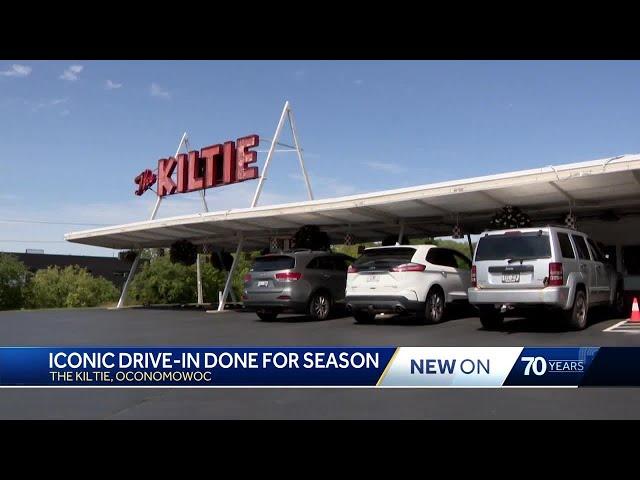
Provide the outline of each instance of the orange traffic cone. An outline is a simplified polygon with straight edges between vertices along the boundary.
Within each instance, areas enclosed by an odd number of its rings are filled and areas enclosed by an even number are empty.
[[[636,297],[634,297],[633,300],[631,315],[629,321],[629,323],[640,323],[640,309],[638,305],[638,301]]]

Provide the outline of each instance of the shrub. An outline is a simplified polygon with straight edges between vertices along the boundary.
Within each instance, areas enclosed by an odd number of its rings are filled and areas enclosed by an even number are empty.
[[[137,303],[141,303],[145,305],[167,303],[191,303],[195,301],[196,295],[196,277],[194,267],[172,262],[168,256],[156,258],[145,264],[141,271],[135,276],[131,284],[129,298]]]
[[[197,292],[196,265],[186,266],[180,263],[173,263],[168,256],[154,258],[142,268],[132,281],[129,295],[130,303],[136,303],[145,305],[158,304],[178,304],[195,303],[197,299]],[[201,258],[201,270],[203,286],[203,298],[206,303],[216,303],[218,299],[218,293],[224,289],[226,275],[225,271],[216,268],[210,263]],[[253,258],[258,255],[254,254],[242,254],[233,277],[232,286],[239,300],[241,296],[243,287],[243,276],[248,272]]]
[[[84,268],[74,265],[63,268],[54,267],[38,270],[25,289],[25,305],[31,308],[56,308],[95,307],[116,300],[119,294],[118,289],[109,281],[101,277],[94,277]]]
[[[23,290],[27,273],[26,266],[15,257],[11,255],[0,253],[0,310],[15,309],[22,307],[23,301]]]

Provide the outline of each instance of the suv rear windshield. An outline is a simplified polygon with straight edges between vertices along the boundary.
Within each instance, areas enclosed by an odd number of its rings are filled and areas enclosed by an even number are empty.
[[[375,269],[388,269],[405,263],[409,263],[416,252],[416,248],[404,247],[397,248],[386,248],[368,249],[355,261],[354,266],[363,271]]]
[[[489,235],[480,238],[476,253],[476,261],[488,260],[523,259],[551,258],[551,253],[549,235],[536,232],[525,232],[527,233]]]
[[[295,267],[295,258],[291,256],[281,255],[268,255],[270,256],[257,257],[255,260],[251,270],[256,272],[261,271],[271,271],[291,269]]]

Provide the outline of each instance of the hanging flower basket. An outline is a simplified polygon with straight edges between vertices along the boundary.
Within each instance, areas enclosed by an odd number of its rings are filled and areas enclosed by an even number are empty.
[[[118,256],[121,261],[124,261],[132,264],[135,259],[137,254],[135,251],[131,250],[125,250],[127,251],[123,251],[119,252]]]
[[[576,230],[577,228],[577,219],[576,215],[570,212],[565,216],[564,221],[566,227],[572,229]]]
[[[523,228],[531,226],[531,220],[529,216],[523,212],[518,207],[512,206],[507,206],[496,212],[496,213],[489,223],[489,228],[492,229],[497,230],[513,228]]]
[[[319,226],[311,225],[307,225],[300,228],[295,234],[293,239],[293,243],[296,248],[315,250],[322,250],[326,251],[330,250],[330,239],[327,233],[320,230]]]
[[[170,256],[171,262],[176,263],[180,263],[188,266],[193,265],[196,261],[197,251],[197,247],[192,243],[186,240],[180,240],[171,245],[170,252]]]

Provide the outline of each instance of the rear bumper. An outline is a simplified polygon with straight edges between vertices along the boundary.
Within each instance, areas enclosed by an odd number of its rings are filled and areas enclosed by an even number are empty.
[[[566,309],[569,304],[570,287],[549,287],[538,289],[488,289],[470,288],[468,291],[468,297],[469,303],[476,305],[498,304],[502,305],[505,304],[515,306],[521,305],[528,306],[541,305]]]
[[[285,311],[297,313],[304,313],[306,310],[307,304],[304,302],[289,300],[280,300],[276,299],[270,300],[256,300],[246,299],[242,301],[245,309],[254,311],[264,309],[272,309],[280,311]]]
[[[403,296],[346,296],[345,302],[348,310],[366,310],[374,312],[415,312],[423,309],[424,303],[414,300],[410,300]]]

